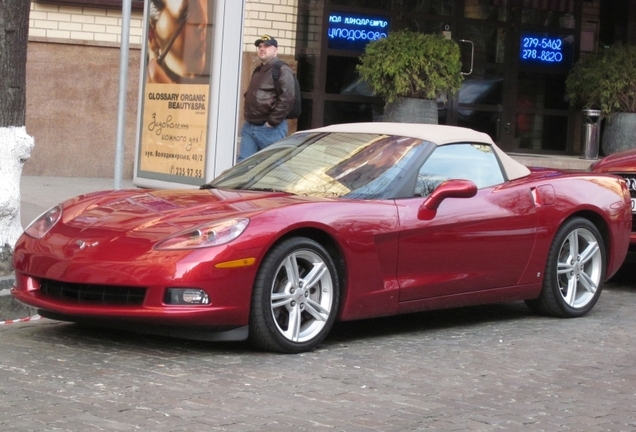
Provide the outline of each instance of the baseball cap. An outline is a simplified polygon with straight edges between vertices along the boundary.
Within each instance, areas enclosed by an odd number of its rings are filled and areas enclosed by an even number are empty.
[[[258,46],[257,47],[262,43],[266,44],[271,46],[278,47],[278,44],[276,39],[271,36],[265,34],[255,41],[255,46]]]

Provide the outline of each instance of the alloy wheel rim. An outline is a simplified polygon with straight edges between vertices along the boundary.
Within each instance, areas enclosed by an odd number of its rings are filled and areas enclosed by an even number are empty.
[[[563,242],[559,254],[557,268],[557,278],[560,293],[565,303],[572,308],[579,309],[587,306],[594,297],[601,281],[602,271],[602,252],[595,236],[588,230],[584,228],[578,228],[570,233]]]
[[[276,271],[271,292],[271,313],[278,330],[283,337],[290,341],[300,343],[310,340],[317,336],[325,326],[330,316],[333,302],[333,283],[332,276],[325,261],[315,252],[307,250],[294,251],[286,257]]]

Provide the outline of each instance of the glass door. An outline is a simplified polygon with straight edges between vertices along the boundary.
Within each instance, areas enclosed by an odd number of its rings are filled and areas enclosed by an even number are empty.
[[[580,0],[463,0],[460,5],[453,39],[459,42],[465,57],[464,63],[469,65],[472,56],[472,72],[466,76],[461,90],[450,103],[447,124],[467,127],[487,133],[506,151],[561,153],[572,151],[572,114],[565,96],[565,78],[575,59],[576,16],[580,16]]]
[[[526,0],[517,0],[515,19],[515,50],[514,54],[516,61],[515,74],[513,78],[516,83],[513,149],[527,153],[537,152],[546,153],[572,153],[574,114],[570,109],[565,90],[565,80],[578,55],[578,42],[575,36],[580,34],[582,2],[575,0],[554,0],[548,1]]]
[[[510,107],[514,102],[513,98],[514,90],[513,73],[510,66],[512,57],[513,29],[512,9],[508,0],[464,0],[461,4],[452,38],[458,42],[462,50],[462,59],[466,69],[462,88],[450,103],[449,117],[445,123],[474,129],[488,134],[503,148],[511,148],[513,132],[513,117]]]

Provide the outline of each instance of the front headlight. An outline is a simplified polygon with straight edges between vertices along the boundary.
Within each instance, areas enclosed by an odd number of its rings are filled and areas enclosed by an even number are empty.
[[[30,223],[25,230],[26,234],[36,239],[40,239],[61,219],[62,213],[62,209],[60,205],[56,205],[41,215]]]
[[[190,249],[210,247],[225,244],[235,239],[242,234],[247,227],[249,223],[248,219],[241,218],[211,223],[187,230],[167,238],[155,245],[155,249],[160,250]]]

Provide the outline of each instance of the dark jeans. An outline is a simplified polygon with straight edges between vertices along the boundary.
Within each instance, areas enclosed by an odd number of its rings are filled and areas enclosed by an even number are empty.
[[[244,122],[241,132],[241,140],[238,158],[239,162],[260,150],[286,137],[288,130],[288,125],[286,120],[275,127],[271,127],[264,124],[259,126],[246,122]]]

